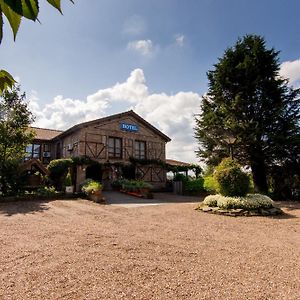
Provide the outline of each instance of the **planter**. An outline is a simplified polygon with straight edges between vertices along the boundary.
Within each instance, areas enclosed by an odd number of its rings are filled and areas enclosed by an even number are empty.
[[[143,198],[149,199],[153,199],[153,195],[150,191],[150,188],[141,188],[140,191],[139,191]]]
[[[153,194],[149,191],[151,190],[147,189],[148,191],[144,193],[141,192],[141,190],[130,191],[121,189],[120,192],[124,193],[128,195],[140,198],[151,199],[153,199]]]
[[[73,194],[74,192],[74,186],[66,186],[65,189],[66,194]]]
[[[105,200],[103,196],[102,195],[102,190],[100,190],[88,195],[89,199],[93,201],[93,202],[100,203],[105,202]]]

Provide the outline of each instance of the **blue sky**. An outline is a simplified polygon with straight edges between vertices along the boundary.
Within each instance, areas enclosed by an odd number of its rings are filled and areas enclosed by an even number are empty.
[[[9,28],[5,26],[4,38],[0,50],[0,67],[6,69],[19,78],[22,88],[27,94],[32,103],[32,109],[37,116],[37,125],[59,128],[65,128],[77,122],[132,108],[171,137],[173,141],[168,148],[168,157],[196,162],[194,151],[196,146],[193,136],[193,114],[199,111],[201,96],[207,89],[206,73],[223,53],[226,48],[232,46],[238,37],[252,33],[263,35],[267,41],[267,45],[281,51],[280,59],[284,66],[282,74],[291,78],[294,83],[299,83],[300,75],[300,41],[299,36],[300,20],[299,16],[300,2],[296,0],[185,0],[153,0],[149,1],[133,0],[122,1],[118,0],[75,0],[75,5],[63,0],[63,17],[42,0],[39,18],[42,25],[24,19],[15,43]]]

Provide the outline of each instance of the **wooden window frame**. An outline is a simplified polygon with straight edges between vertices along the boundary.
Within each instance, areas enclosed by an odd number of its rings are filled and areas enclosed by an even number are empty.
[[[112,136],[108,137],[108,158],[115,159],[122,159],[122,138],[118,137],[115,137]],[[116,141],[120,141],[120,147],[116,147]],[[112,140],[113,142],[113,146],[110,146],[110,141]],[[119,149],[119,151],[116,150]]]
[[[147,157],[146,152],[147,154],[146,148],[147,150],[147,145],[146,141],[139,140],[135,140],[134,147],[134,152],[135,158],[140,159],[146,159]],[[144,150],[141,149],[141,144],[144,144]]]

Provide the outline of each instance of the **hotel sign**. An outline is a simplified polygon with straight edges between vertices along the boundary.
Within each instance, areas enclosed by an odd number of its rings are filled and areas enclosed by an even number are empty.
[[[138,125],[125,123],[121,123],[120,125],[120,129],[125,131],[134,132],[138,132],[139,130],[139,129]]]

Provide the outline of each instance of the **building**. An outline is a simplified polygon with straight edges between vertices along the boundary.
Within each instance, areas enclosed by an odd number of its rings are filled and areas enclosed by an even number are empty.
[[[162,165],[156,164],[137,164],[132,166],[129,159],[134,158],[138,161],[142,161],[149,160],[166,162],[166,144],[171,139],[141,117],[131,110],[131,111],[113,115],[99,119],[78,124],[65,131],[38,128],[32,127],[36,134],[33,144],[27,146],[25,160],[37,164],[47,165],[51,160],[61,158],[87,157],[99,163],[91,165],[78,165],[75,171],[74,179],[76,183],[76,188],[78,191],[80,185],[86,178],[90,178],[102,181],[104,188],[109,188],[112,181],[122,174],[129,178],[137,178],[150,183],[157,188],[161,188],[165,186],[166,180],[166,172]]]

